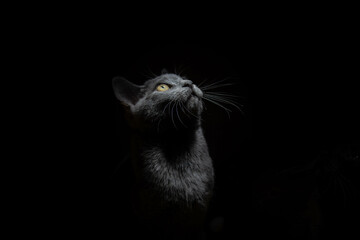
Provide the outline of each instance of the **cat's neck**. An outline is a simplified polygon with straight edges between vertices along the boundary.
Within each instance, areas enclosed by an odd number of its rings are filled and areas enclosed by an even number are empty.
[[[207,146],[206,141],[203,134],[202,128],[200,126],[195,129],[189,129],[186,131],[182,131],[172,132],[171,134],[150,136],[148,135],[141,135],[137,134],[133,135],[133,140],[132,144],[133,148],[132,151],[134,155],[137,159],[145,153],[150,152],[162,154],[167,160],[165,161],[173,162],[175,158],[177,163],[179,161],[185,156],[189,156],[198,155],[200,152],[208,154]]]
[[[134,135],[132,147],[133,159],[133,166],[140,187],[144,182],[146,186],[153,186],[161,192],[161,199],[165,199],[168,202],[181,203],[185,204],[192,203],[203,206],[207,205],[207,200],[211,191],[213,182],[213,169],[206,142],[203,134],[202,127],[194,129],[180,132],[173,132],[172,135],[161,136],[145,136]]]
[[[133,128],[132,132],[135,136],[148,144],[153,145],[153,144],[160,145],[169,145],[174,144],[174,145],[190,143],[196,138],[196,135],[202,135],[202,130],[200,122],[197,120],[186,126],[179,126],[175,127],[171,124],[172,125],[163,124],[165,125],[148,124],[152,127],[137,128]]]
[[[201,126],[197,126],[197,127],[178,129],[173,129],[170,131],[162,132],[160,133],[155,131],[143,132],[134,132],[137,137],[138,138],[142,139],[143,142],[149,145],[166,146],[170,146],[172,145],[177,146],[182,145],[191,144],[196,140],[199,135],[203,135]]]

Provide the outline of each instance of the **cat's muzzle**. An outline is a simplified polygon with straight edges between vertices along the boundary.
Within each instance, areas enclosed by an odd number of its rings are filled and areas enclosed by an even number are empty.
[[[192,90],[193,94],[200,98],[204,97],[203,96],[203,92],[195,85],[192,85]]]

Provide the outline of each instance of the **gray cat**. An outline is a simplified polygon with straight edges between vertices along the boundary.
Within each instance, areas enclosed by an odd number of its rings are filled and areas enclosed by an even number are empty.
[[[141,86],[134,84],[123,78],[113,78],[113,88],[117,98],[125,108],[126,117],[133,133],[131,143],[131,159],[136,178],[136,182],[133,193],[133,205],[140,222],[146,226],[148,230],[159,233],[167,238],[177,237],[181,238],[192,236],[200,230],[212,195],[214,182],[214,173],[213,166],[201,125],[201,114],[203,110],[203,101],[205,97],[203,91],[192,82],[175,74],[166,73],[147,81]]]

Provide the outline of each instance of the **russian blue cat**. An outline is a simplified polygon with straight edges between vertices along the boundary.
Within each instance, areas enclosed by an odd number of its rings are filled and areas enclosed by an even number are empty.
[[[201,125],[201,114],[204,108],[203,104],[204,92],[191,81],[174,74],[166,73],[147,81],[142,85],[136,85],[125,79],[119,77],[113,79],[113,87],[116,97],[124,107],[127,121],[132,130],[131,149],[131,160],[136,179],[132,198],[135,212],[142,224],[152,231],[160,233],[167,238],[192,236],[201,229],[212,194],[214,182],[214,173],[213,166]]]

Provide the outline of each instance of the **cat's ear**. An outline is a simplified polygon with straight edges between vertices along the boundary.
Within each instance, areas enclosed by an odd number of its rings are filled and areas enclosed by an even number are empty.
[[[127,106],[135,105],[139,99],[140,97],[141,86],[132,83],[126,79],[122,77],[114,77],[112,81],[113,88],[116,98],[122,103]]]

